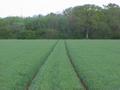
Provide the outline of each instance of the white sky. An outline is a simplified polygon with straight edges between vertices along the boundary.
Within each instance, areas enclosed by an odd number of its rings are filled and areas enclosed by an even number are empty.
[[[0,0],[0,17],[13,16],[29,16],[36,15],[40,14],[45,15],[51,12],[57,13],[55,12],[61,12],[65,9],[71,7],[79,5],[88,4],[95,4],[101,6],[104,4],[105,5],[107,5],[109,3],[115,3],[119,5],[120,5],[120,0]]]

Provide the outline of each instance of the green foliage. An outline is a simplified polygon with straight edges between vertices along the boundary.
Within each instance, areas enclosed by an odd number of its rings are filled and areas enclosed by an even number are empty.
[[[18,39],[34,39],[35,37],[35,31],[29,30],[23,30],[25,31],[20,31],[17,36]]]
[[[101,7],[100,7],[96,5],[91,5],[89,4],[81,6],[77,6],[72,8],[69,8],[63,11],[63,13],[59,14],[51,13],[45,16],[39,15],[35,15],[37,16],[23,18],[21,17],[12,17],[0,18],[0,38],[2,39],[6,38],[27,39],[37,39],[42,38],[46,39],[53,38],[73,38],[94,39],[101,39],[99,38],[106,39],[119,39],[120,37],[120,6],[111,3],[105,6]]]

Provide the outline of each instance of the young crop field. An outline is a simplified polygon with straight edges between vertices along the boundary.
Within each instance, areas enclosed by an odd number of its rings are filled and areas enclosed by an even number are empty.
[[[0,40],[0,90],[120,90],[120,41],[118,40]]]

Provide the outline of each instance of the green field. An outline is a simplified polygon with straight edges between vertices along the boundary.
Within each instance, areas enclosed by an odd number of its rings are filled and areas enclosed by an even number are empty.
[[[0,90],[120,90],[120,40],[0,40]]]

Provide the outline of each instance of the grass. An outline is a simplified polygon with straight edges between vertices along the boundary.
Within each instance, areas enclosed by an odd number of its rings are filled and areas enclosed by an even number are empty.
[[[59,40],[58,44],[56,40],[0,40],[0,90],[85,90],[85,89],[82,83],[79,79],[80,78],[81,78],[88,88],[87,90],[119,90],[120,88],[120,56],[120,41],[118,40],[66,40],[67,42],[67,47],[69,52],[69,56],[65,47],[64,40]],[[72,61],[71,63],[70,58],[70,56]]]
[[[81,40],[77,40],[73,41],[69,41],[67,42],[71,55],[74,60],[73,62],[74,62],[78,71],[81,75],[82,79],[86,82],[88,87],[89,87],[89,90],[119,90],[120,88],[120,54],[120,41],[118,40],[92,40],[84,41],[86,40],[80,41]]]
[[[31,79],[33,75],[36,71],[39,66],[43,62],[44,58],[45,55],[49,52],[51,48],[54,44],[56,41],[41,40],[40,42],[39,40],[33,41],[29,41],[19,40],[21,41],[13,40],[3,40],[1,41],[0,42],[0,90],[25,90],[26,86],[26,85]]]
[[[30,88],[30,90],[83,90],[83,88],[77,77],[75,72],[70,62],[69,63],[69,59],[66,53],[65,46],[64,47],[64,42],[62,41],[60,41],[53,52],[52,53],[49,57],[47,61],[44,65],[40,70],[38,74],[35,79],[34,79]]]

